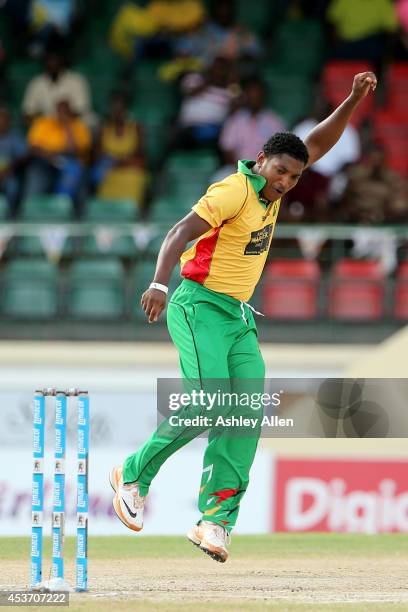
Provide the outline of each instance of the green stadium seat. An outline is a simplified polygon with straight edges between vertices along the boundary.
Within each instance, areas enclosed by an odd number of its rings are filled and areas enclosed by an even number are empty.
[[[24,222],[37,224],[58,223],[65,223],[71,220],[73,212],[73,207],[71,199],[67,196],[63,195],[42,195],[28,198],[23,202],[20,218]],[[12,241],[8,250],[14,256],[20,257],[25,256],[40,257],[44,257],[46,254],[43,246],[40,237],[34,234],[15,237]]]
[[[90,257],[106,256],[113,257],[117,257],[125,259],[133,259],[137,256],[138,252],[133,236],[120,233],[104,240],[98,240],[98,238],[94,233],[83,237],[82,244],[80,248],[80,251],[83,256]]]
[[[279,73],[275,68],[271,69],[264,69],[263,75],[268,87],[268,105],[278,113],[286,122],[289,128],[293,127],[297,121],[308,114],[312,103],[313,95],[313,84],[310,79],[303,76],[284,74]]]
[[[58,270],[55,265],[44,259],[15,259],[8,264],[4,272],[3,283],[2,314],[10,318],[29,319],[45,319],[54,317],[57,313],[58,305],[58,293],[57,289],[58,277]]]
[[[28,198],[23,201],[21,215],[21,220],[27,222],[65,222],[71,220],[73,213],[73,205],[69,196],[63,195],[42,195]]]
[[[174,153],[167,159],[166,168],[167,173],[177,176],[180,179],[185,174],[193,173],[203,176],[209,177],[219,168],[219,160],[218,156],[211,152],[205,151],[192,152],[180,152]]]
[[[211,181],[211,176],[219,166],[219,161],[217,156],[212,153],[204,151],[205,152],[180,152],[174,153],[168,158],[164,172],[163,180],[159,190],[162,196],[169,197],[174,200],[179,199],[184,202],[188,202],[189,209],[206,191]]]
[[[154,222],[172,225],[184,216],[189,213],[194,202],[189,195],[187,198],[177,197],[172,197],[162,197],[157,199],[152,202],[149,216],[149,220]]]
[[[12,112],[13,116],[16,105],[20,112],[22,100],[28,83],[33,77],[37,76],[42,72],[43,68],[40,63],[30,60],[20,60],[8,62],[7,77],[10,84],[10,89],[12,104]]]
[[[146,316],[140,305],[140,302],[142,295],[147,289],[154,276],[156,265],[156,260],[146,260],[138,262],[133,270],[132,277],[132,293],[131,313],[138,321],[146,321]],[[171,277],[169,285],[169,298],[181,281],[179,270],[179,266],[176,266]]]
[[[137,248],[133,236],[129,233],[116,232],[112,226],[116,224],[126,224],[135,222],[139,215],[139,211],[133,201],[124,199],[112,200],[97,198],[92,198],[87,203],[84,216],[85,221],[103,224],[109,224],[108,228],[101,227],[83,238],[82,242],[81,251],[82,255],[89,256],[107,255],[115,257],[128,258],[134,258],[137,254]],[[108,230],[105,237],[104,235],[105,230]],[[108,233],[113,228],[113,233]]]
[[[32,235],[25,236],[16,236],[12,238],[7,248],[8,255],[15,257],[31,257],[44,258],[46,254],[40,239],[38,236]]]
[[[300,20],[286,20],[279,26],[273,38],[273,43],[272,58],[278,54],[280,59],[276,66],[276,68],[280,73],[314,77],[319,71],[322,65],[324,58],[325,46],[323,29],[321,24],[316,20],[311,20],[304,19]]]
[[[248,0],[239,0],[237,8],[238,17],[237,21],[250,30],[255,32],[261,35],[270,31],[273,20],[275,10],[273,6],[275,3],[270,0],[256,0],[253,2],[248,2]]]
[[[137,66],[136,78],[131,80],[131,90],[136,92],[132,106],[132,110],[136,117],[140,119],[143,123],[157,121],[160,117],[162,122],[165,119],[170,119],[177,112],[177,91],[175,85],[171,83],[164,82],[158,78],[158,65],[153,62],[142,62]]]
[[[133,200],[122,199],[112,200],[113,199],[91,198],[86,204],[84,216],[84,220],[97,223],[131,223],[136,221],[139,215],[139,211]]]
[[[169,223],[169,226],[161,230],[150,239],[144,251],[144,255],[148,258],[156,258],[158,254],[162,244],[171,226]]]
[[[115,320],[123,316],[125,308],[124,295],[124,270],[120,260],[113,259],[87,259],[75,261],[72,265],[69,276],[69,292],[67,310],[70,317],[77,319],[100,320]]]
[[[9,209],[7,200],[5,196],[0,194],[0,219],[1,221],[5,221],[8,217],[9,213]]]

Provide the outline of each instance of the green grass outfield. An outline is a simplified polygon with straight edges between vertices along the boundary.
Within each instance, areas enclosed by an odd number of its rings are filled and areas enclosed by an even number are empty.
[[[233,536],[231,555],[237,567],[247,563],[248,569],[252,569],[256,563],[266,560],[270,563],[272,585],[274,560],[287,562],[287,567],[296,571],[296,560],[300,558],[321,561],[323,576],[325,565],[339,559],[339,573],[354,571],[347,568],[346,561],[350,559],[350,568],[354,567],[357,561],[364,569],[364,563],[382,562],[383,574],[386,580],[387,562],[406,569],[406,594],[408,590],[408,535],[392,534],[369,536],[354,534],[311,534],[271,534],[259,536]],[[206,612],[226,610],[233,612],[238,611],[259,612],[263,610],[273,610],[282,612],[319,611],[377,612],[384,611],[408,611],[408,599],[401,603],[377,602],[359,603],[355,601],[348,603],[301,603],[286,601],[274,601],[266,599],[224,600],[220,591],[220,599],[209,602],[191,601],[152,601],[148,592],[138,599],[98,598],[93,594],[74,595],[69,607],[69,612],[109,612],[133,610],[144,612]],[[208,565],[195,567],[208,567],[214,575],[225,581],[234,576],[236,571],[232,562],[220,567],[191,546],[183,537],[153,536],[125,537],[90,537],[89,542],[89,563],[111,561],[114,568],[120,562],[124,572],[135,563],[151,563],[157,558],[157,577],[161,576],[161,569],[164,565],[176,567],[178,559],[186,564],[191,558],[191,580],[200,580],[200,569],[195,576],[194,560],[203,558]],[[7,562],[18,567],[23,563],[23,571],[28,572],[30,553],[30,539],[3,537],[0,541],[0,567],[7,568]],[[75,559],[75,538],[66,538],[65,555],[67,563]],[[50,538],[45,538],[44,545],[45,564],[50,555],[51,545]],[[53,610],[62,610],[55,607],[47,607]],[[223,577],[224,568],[229,571]]]
[[[304,555],[332,558],[342,555],[374,558],[379,555],[389,555],[402,556],[408,561],[408,534],[383,534],[374,536],[355,534],[294,533],[288,534],[274,534],[243,536],[233,536],[231,549],[234,559],[250,557],[263,559],[296,557]],[[104,537],[89,537],[89,559],[110,558],[114,559],[173,558],[196,559],[197,553],[194,547],[186,545],[186,538],[174,536],[118,536]],[[9,560],[28,559],[30,548],[30,538],[18,537],[0,537],[0,560]],[[66,537],[64,554],[66,558],[72,560],[75,556],[75,537]],[[51,538],[44,538],[44,555],[51,554]]]

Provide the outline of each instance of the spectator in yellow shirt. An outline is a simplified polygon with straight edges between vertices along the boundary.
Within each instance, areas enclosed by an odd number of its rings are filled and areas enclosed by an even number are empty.
[[[382,56],[385,40],[387,35],[394,32],[398,29],[398,21],[395,7],[392,0],[331,0],[328,9],[327,18],[334,28],[336,40],[333,52],[334,57],[340,59],[364,59],[379,62]]]
[[[112,96],[110,104],[109,115],[102,125],[96,143],[95,161],[91,173],[91,180],[98,195],[103,198],[128,198],[134,200],[139,206],[143,203],[148,178],[145,166],[143,135],[140,124],[129,117],[127,109],[127,99],[122,93],[116,92]]]
[[[202,0],[150,0],[144,8],[129,2],[123,4],[116,15],[111,28],[110,39],[113,49],[125,57],[137,59],[141,57],[166,57],[171,54],[173,37],[190,30],[201,24],[205,18],[205,9]]]
[[[26,197],[46,193],[67,194],[75,200],[78,194],[82,182],[84,170],[84,163],[91,144],[91,136],[87,127],[80,119],[76,118],[67,99],[57,102],[55,114],[37,118],[33,122],[27,137],[31,153],[31,160],[26,181],[25,192]]]

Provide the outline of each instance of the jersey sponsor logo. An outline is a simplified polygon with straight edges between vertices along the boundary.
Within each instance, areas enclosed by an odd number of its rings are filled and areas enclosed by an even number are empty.
[[[264,252],[268,250],[273,227],[273,224],[270,224],[261,229],[251,232],[251,238],[249,242],[245,248],[244,255],[259,255]]]

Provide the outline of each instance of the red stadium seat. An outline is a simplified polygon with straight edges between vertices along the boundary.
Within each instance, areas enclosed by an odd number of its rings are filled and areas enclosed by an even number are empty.
[[[384,311],[385,278],[381,266],[377,261],[359,261],[344,259],[337,263],[334,267],[330,281],[328,313],[331,318],[349,320],[377,320],[383,317]]]
[[[383,145],[386,153],[387,162],[391,168],[405,176],[408,176],[408,149],[407,145],[408,139],[408,105],[404,114],[387,110],[381,111],[376,113],[374,118],[373,127],[374,138]]]
[[[404,63],[394,63],[389,67],[387,75],[387,109],[391,111],[402,113],[406,113],[408,108],[408,62]]]
[[[272,262],[267,267],[263,278],[262,291],[262,312],[267,316],[274,319],[281,319],[302,320],[316,318],[318,311],[318,295],[320,276],[320,267],[315,261],[293,260],[281,260]]]
[[[404,261],[399,267],[397,273],[397,277],[394,298],[394,303],[393,314],[395,318],[403,320],[408,320],[408,261]]]
[[[334,107],[341,103],[350,93],[355,74],[367,71],[372,71],[373,67],[369,62],[361,61],[331,61],[325,65],[322,78],[323,90],[325,96]],[[366,97],[356,110],[353,115],[351,122],[355,125],[359,125],[364,118],[372,115],[374,108],[374,96],[371,95]]]

